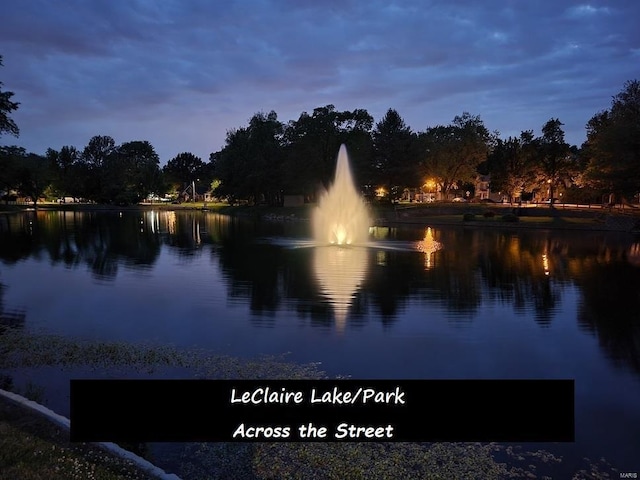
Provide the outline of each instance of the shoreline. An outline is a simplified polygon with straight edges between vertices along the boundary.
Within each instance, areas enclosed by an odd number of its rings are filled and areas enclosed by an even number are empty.
[[[397,204],[393,206],[375,206],[370,209],[375,227],[425,226],[443,226],[478,227],[555,230],[613,231],[617,232],[640,233],[640,208],[632,206],[611,208],[599,206],[578,207],[561,205],[553,208],[546,206],[521,206],[506,204],[495,204],[473,203],[456,205],[447,203],[429,205],[419,204]],[[215,213],[226,216],[274,222],[309,221],[316,204],[306,204],[301,206],[285,207],[256,206],[197,203],[168,204],[164,203],[139,204],[124,206],[73,203],[61,204],[50,202],[31,205],[0,204],[0,214],[41,211],[90,212],[183,211]]]

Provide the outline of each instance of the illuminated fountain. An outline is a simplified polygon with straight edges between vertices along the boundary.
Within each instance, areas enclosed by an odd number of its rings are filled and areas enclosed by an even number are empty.
[[[338,156],[334,182],[328,191],[322,195],[313,216],[313,228],[315,241],[322,244],[348,245],[367,242],[370,224],[370,217],[367,207],[360,194],[354,186],[347,153],[345,145],[341,145]]]
[[[313,214],[313,232],[317,247],[314,253],[314,268],[321,292],[333,306],[338,330],[343,330],[353,297],[365,278],[367,267],[367,252],[365,248],[368,238],[370,223],[368,208],[353,183],[346,147],[342,145],[339,151],[334,181],[329,190],[322,195]]]

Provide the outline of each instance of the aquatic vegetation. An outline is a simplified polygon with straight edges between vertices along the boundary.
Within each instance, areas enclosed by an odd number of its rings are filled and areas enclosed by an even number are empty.
[[[219,379],[273,379],[326,378],[326,374],[318,369],[318,363],[300,364],[286,361],[286,354],[278,356],[263,356],[253,359],[243,359],[196,349],[186,350],[164,345],[142,344],[131,344],[123,342],[94,342],[53,335],[37,334],[33,335],[10,329],[0,336],[0,368],[33,368],[49,366],[69,367],[84,366],[116,375],[131,371],[140,371],[151,373],[164,367],[180,367],[189,373],[188,378]]]

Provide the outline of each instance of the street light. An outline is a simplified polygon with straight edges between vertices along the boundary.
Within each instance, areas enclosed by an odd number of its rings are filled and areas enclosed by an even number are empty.
[[[195,203],[196,201],[196,193],[195,184],[196,180],[198,182],[200,181],[199,179],[195,179],[195,180],[192,180],[192,198],[193,198],[192,202]]]
[[[435,200],[434,196],[434,191],[436,186],[436,182],[432,179],[427,179],[425,185],[427,188],[427,192],[429,195],[429,201],[431,201]]]

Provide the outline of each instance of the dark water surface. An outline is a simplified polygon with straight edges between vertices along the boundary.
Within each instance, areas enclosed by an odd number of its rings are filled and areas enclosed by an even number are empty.
[[[640,472],[640,238],[629,235],[593,232],[474,229],[447,227],[399,229],[373,228],[370,247],[318,248],[310,246],[308,223],[264,223],[229,218],[209,212],[62,212],[42,211],[0,215],[0,322],[17,324],[29,332],[41,332],[101,341],[148,342],[205,349],[245,357],[290,352],[290,359],[299,362],[321,362],[326,373],[364,378],[469,379],[576,379],[576,445],[558,445],[559,450],[596,459],[604,457],[619,470]]]

